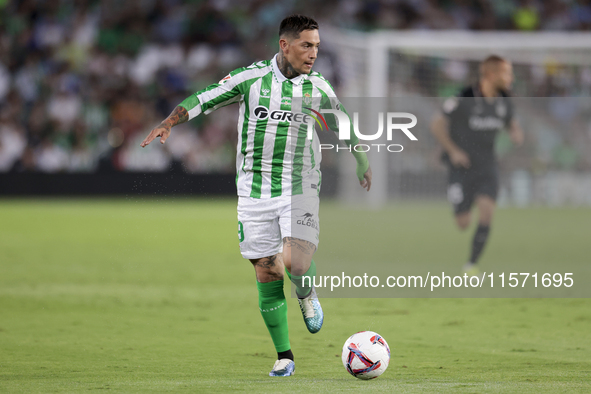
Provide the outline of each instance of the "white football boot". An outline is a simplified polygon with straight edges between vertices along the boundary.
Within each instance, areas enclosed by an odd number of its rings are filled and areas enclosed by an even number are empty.
[[[271,372],[270,371],[269,376],[276,376],[281,377],[290,376],[295,373],[295,364],[293,360],[287,359],[281,359],[276,361]]]
[[[324,317],[322,308],[319,301],[314,286],[309,295],[303,299],[298,298],[299,305],[307,328],[310,333],[317,333],[321,329],[323,322]]]

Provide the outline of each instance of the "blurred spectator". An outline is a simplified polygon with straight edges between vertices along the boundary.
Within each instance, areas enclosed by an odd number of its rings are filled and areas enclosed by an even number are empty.
[[[5,3],[0,9],[0,18],[4,23],[0,28],[0,171],[97,171],[105,166],[122,171],[166,171],[172,168],[193,172],[233,172],[236,137],[236,110],[201,118],[175,130],[175,138],[163,149],[140,149],[138,145],[145,134],[188,95],[218,80],[228,72],[257,60],[270,58],[277,51],[276,40],[279,20],[290,13],[303,12],[318,18],[319,22],[354,29],[450,29],[591,30],[591,0],[371,0],[317,1],[214,0],[192,1],[170,0],[46,0],[25,0]],[[427,95],[447,95],[469,77],[470,66],[464,61],[432,61],[418,58],[399,61],[401,69],[408,66],[406,86]],[[515,69],[527,77],[532,91],[540,95],[564,95],[591,91],[591,69],[582,67],[569,69],[537,66],[527,70]],[[333,68],[336,62],[327,51],[317,64],[331,81],[338,83],[339,72]]]
[[[11,76],[7,68],[1,63],[0,64],[0,100],[3,100],[6,96],[8,92],[10,89],[11,80]]]
[[[17,124],[13,122],[0,123],[0,172],[6,172],[11,171],[26,149],[27,143],[26,139],[24,135],[24,130]]]
[[[516,29],[528,31],[537,29],[540,23],[539,12],[537,6],[533,0],[521,0],[521,5],[517,9],[514,14],[513,19]]]
[[[82,106],[81,100],[75,93],[66,91],[58,91],[49,100],[47,108],[49,119],[57,122],[60,127],[66,128],[72,125],[74,121],[78,119]]]
[[[46,137],[41,143],[34,153],[35,158],[34,158],[36,166],[40,172],[49,172],[47,173],[60,172],[66,170],[69,163],[69,159],[67,151],[63,148],[53,143],[50,137]]]
[[[541,28],[545,30],[568,30],[571,22],[566,2],[562,0],[548,0],[544,2],[542,23]]]
[[[571,14],[576,28],[582,30],[587,30],[591,29],[591,0],[576,0],[575,4],[571,10]]]

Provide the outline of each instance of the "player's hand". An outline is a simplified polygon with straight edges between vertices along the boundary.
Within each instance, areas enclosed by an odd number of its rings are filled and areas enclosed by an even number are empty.
[[[364,173],[363,177],[364,179],[360,181],[360,184],[362,188],[367,188],[367,191],[369,191],[371,187],[372,174],[371,167],[368,167],[368,170]]]
[[[464,151],[460,149],[455,149],[457,150],[452,151],[449,155],[451,163],[456,167],[461,167],[468,168],[472,165],[471,164],[468,154]]]
[[[154,128],[150,133],[143,141],[139,146],[144,147],[151,143],[155,138],[160,137],[161,144],[164,144],[170,135],[171,131],[171,127],[164,124],[160,124],[160,125]]]

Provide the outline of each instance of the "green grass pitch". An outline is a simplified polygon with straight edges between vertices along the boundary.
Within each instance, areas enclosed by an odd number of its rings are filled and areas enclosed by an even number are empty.
[[[321,332],[313,336],[306,331],[296,300],[288,298],[291,341],[296,359],[296,376],[284,379],[267,377],[276,355],[259,312],[253,270],[238,250],[235,200],[135,199],[0,200],[0,392],[15,393],[85,392],[99,390],[114,392],[303,392],[494,393],[591,392],[591,299],[324,299],[325,324]],[[483,267],[502,260],[539,259],[541,264],[552,264],[563,258],[589,263],[591,209],[506,209],[498,210],[492,237],[482,260]],[[464,262],[470,235],[455,232],[447,205],[416,203],[391,207],[397,223],[389,228],[393,245],[408,262],[438,259],[447,264]],[[379,379],[360,382],[347,374],[340,360],[341,347],[348,335],[367,328],[379,332],[389,342],[392,352],[390,367]],[[350,212],[347,221],[331,224],[327,217],[339,207],[324,201],[321,207],[322,235],[335,231],[351,231],[356,222],[363,222],[365,213]],[[318,253],[318,266],[338,247],[343,256],[347,247],[327,240]],[[523,224],[533,220],[540,224],[524,229]],[[432,239],[433,247],[424,246]]]

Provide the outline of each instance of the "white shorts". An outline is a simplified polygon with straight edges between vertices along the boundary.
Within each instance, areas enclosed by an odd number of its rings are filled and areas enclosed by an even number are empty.
[[[284,196],[262,199],[247,197],[238,197],[238,235],[242,257],[248,259],[256,259],[271,256],[281,252],[283,248],[282,240],[286,237],[292,237],[311,242],[317,247],[319,242],[319,197],[314,195],[298,195],[294,196]]]

